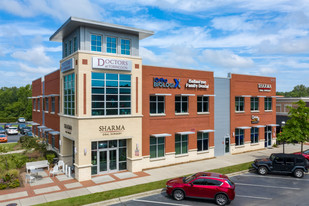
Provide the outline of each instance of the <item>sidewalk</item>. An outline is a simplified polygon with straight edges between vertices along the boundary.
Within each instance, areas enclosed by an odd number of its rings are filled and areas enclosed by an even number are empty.
[[[97,176],[88,181],[78,182],[74,179],[68,178],[64,175],[60,175],[53,177],[49,177],[47,172],[43,172],[40,174],[43,178],[34,183],[28,184],[24,187],[15,189],[0,191],[0,206],[15,203],[18,205],[33,205],[78,196],[99,192],[132,186],[145,183],[167,179],[199,172],[243,163],[251,161],[257,158],[261,158],[269,156],[272,153],[282,153],[282,145],[278,148],[274,148],[233,155],[226,155],[207,160],[203,160],[184,164],[146,170],[142,172],[135,173],[127,172],[120,172],[112,174]],[[285,148],[286,153],[290,153],[300,151],[300,145],[286,145]],[[304,145],[304,150],[309,149],[309,145]]]

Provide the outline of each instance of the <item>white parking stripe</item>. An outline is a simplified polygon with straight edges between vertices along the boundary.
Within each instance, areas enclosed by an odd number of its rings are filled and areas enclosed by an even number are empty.
[[[238,182],[234,183],[237,185],[235,186],[240,185],[251,186],[255,187],[259,187],[272,188],[280,189],[295,190],[300,190],[301,188],[285,187],[272,186],[266,185],[249,184],[243,183],[236,183]]]
[[[300,178],[302,179],[294,178],[290,177],[292,178],[281,177],[269,176],[253,175],[243,175],[241,176],[255,177],[266,178],[281,179],[286,179],[291,180],[295,181],[293,180],[298,181],[309,181],[309,179]]]
[[[135,199],[132,201],[142,202],[151,203],[167,205],[183,206],[191,206],[189,205],[179,204],[173,203],[161,202],[155,201],[145,200]]]
[[[268,200],[272,200],[272,198],[260,197],[252,196],[240,195],[236,195],[236,197],[241,197],[250,198],[259,199]]]

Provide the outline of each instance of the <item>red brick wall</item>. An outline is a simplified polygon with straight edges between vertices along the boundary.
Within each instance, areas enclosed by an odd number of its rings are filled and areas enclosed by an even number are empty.
[[[214,129],[214,97],[209,97],[209,114],[197,114],[197,96],[205,94],[214,94],[214,83],[213,72],[167,68],[163,67],[143,66],[142,79],[142,98],[143,106],[142,110],[143,116],[143,121],[142,125],[143,131],[143,137],[142,141],[143,151],[143,156],[149,155],[150,145],[149,147],[150,135],[153,134],[168,133],[173,135],[165,138],[165,152],[167,153],[175,151],[175,132],[195,131],[195,134],[190,134],[188,141],[188,149],[197,149],[197,131],[199,130]],[[150,94],[154,94],[156,93],[171,94],[171,96],[165,96],[165,112],[166,116],[160,116],[158,117],[150,116]],[[189,96],[188,111],[189,115],[175,116],[175,94],[195,94],[195,96]],[[181,89],[175,88],[176,89],[168,88],[153,88],[153,79],[155,77],[167,79],[169,83],[174,83],[173,78],[180,79]],[[206,81],[209,85],[209,89],[193,89],[185,88],[185,84],[187,83],[188,79],[192,79]],[[214,134],[212,131],[209,135],[209,146],[214,146]]]
[[[235,143],[235,139],[233,135],[236,127],[246,126],[250,127],[258,125],[276,124],[276,98],[272,98],[272,112],[265,112],[264,107],[264,97],[259,97],[259,112],[251,112],[250,105],[250,97],[244,97],[245,102],[245,106],[244,108],[245,112],[241,113],[235,113],[235,97],[243,95],[251,95],[252,97],[263,96],[270,97],[276,95],[276,79],[273,77],[269,77],[253,76],[245,75],[233,74],[230,83],[230,95],[231,127],[231,143]],[[258,86],[259,83],[270,84],[272,88],[270,92],[263,92],[259,91]],[[260,122],[257,124],[251,124],[251,115],[259,116]],[[250,140],[250,129],[245,129],[245,142]],[[259,128],[259,139],[264,139],[264,128]]]
[[[41,96],[42,94],[42,85],[41,78],[38,79],[33,81],[32,84],[32,97]],[[37,123],[42,124],[42,115],[41,111],[42,105],[42,98],[40,98],[40,104],[41,108],[40,109],[39,108],[40,112],[37,111],[38,107],[37,101],[39,100],[37,98],[33,99],[36,101],[36,111],[33,111],[32,114],[32,120]]]

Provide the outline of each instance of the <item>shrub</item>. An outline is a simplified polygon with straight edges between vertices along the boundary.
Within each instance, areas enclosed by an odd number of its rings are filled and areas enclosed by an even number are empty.
[[[4,183],[0,183],[0,190],[3,190],[7,188],[8,186],[8,185]]]
[[[53,162],[54,157],[55,159],[55,154],[51,154],[53,153],[49,154],[46,154],[46,159],[48,160],[49,164],[52,164]]]
[[[8,171],[7,174],[11,176],[13,178],[18,178],[19,176],[19,170],[15,169],[12,169]]]
[[[14,179],[16,180],[11,181],[8,186],[11,188],[15,188],[20,186],[20,184],[19,179]]]

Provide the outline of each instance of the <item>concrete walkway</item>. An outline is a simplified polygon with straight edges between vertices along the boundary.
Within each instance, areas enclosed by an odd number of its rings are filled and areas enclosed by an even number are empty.
[[[137,185],[140,184],[186,175],[198,172],[239,164],[251,161],[257,158],[267,157],[272,153],[282,153],[282,146],[278,148],[273,148],[233,155],[226,155],[207,160],[204,160],[159,168],[146,170],[141,173],[120,172],[118,173],[102,176],[94,177],[91,181],[79,182],[71,179],[67,179],[61,175],[56,177],[49,177],[42,174],[44,176],[43,181],[39,186],[35,184],[31,185],[27,184],[26,187],[8,191],[9,190],[0,191],[0,206],[15,203],[18,205],[32,205],[74,197],[93,193],[100,192]],[[286,145],[285,148],[286,153],[290,153],[300,151],[300,145]],[[304,150],[309,149],[309,145],[304,145]]]

